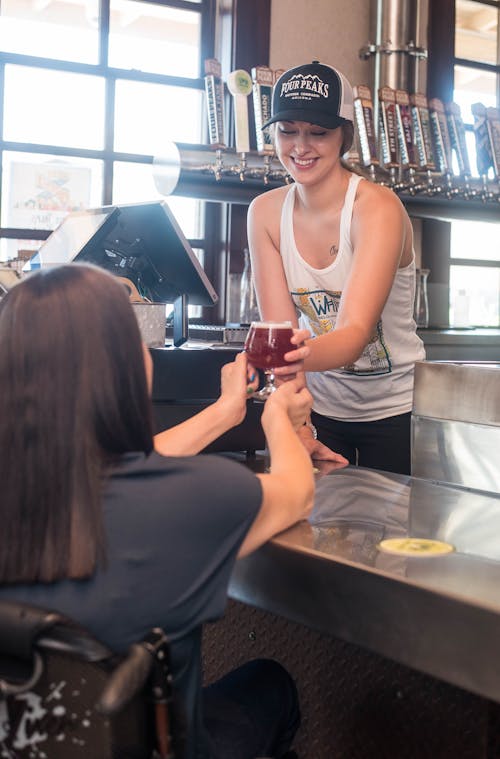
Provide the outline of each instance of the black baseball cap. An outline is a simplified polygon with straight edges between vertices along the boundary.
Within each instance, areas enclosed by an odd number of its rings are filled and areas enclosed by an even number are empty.
[[[330,129],[336,128],[346,121],[353,121],[353,93],[351,85],[343,74],[329,65],[315,61],[311,63],[291,68],[282,74],[274,85],[272,100],[272,117],[263,125],[263,129],[276,121],[303,121]]]

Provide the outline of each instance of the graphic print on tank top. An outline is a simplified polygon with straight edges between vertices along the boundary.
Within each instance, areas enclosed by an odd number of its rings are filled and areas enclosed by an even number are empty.
[[[291,295],[296,307],[304,316],[307,321],[306,327],[310,329],[314,337],[330,332],[335,329],[342,292],[321,289],[311,290],[304,288],[299,288],[295,291],[291,291]],[[358,375],[374,375],[391,373],[392,367],[390,352],[385,342],[382,324],[382,320],[379,320],[368,344],[357,361],[338,370],[344,373]]]

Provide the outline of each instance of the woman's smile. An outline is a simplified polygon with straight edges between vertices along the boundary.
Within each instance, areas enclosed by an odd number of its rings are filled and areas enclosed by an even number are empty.
[[[305,169],[309,168],[315,164],[318,159],[316,158],[301,158],[297,156],[290,156],[295,165],[300,169]]]

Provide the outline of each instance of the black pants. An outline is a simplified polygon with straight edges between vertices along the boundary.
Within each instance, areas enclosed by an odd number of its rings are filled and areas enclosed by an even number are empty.
[[[411,412],[370,422],[346,422],[331,419],[312,411],[312,421],[318,432],[318,439],[332,450],[343,455],[349,460],[350,464],[409,475],[411,466],[410,445],[410,430]]]
[[[282,757],[290,746],[300,722],[298,699],[295,683],[286,670],[277,661],[266,659],[257,659],[248,662],[225,676],[203,690],[204,723],[211,740],[214,757],[218,759],[254,759],[258,757]]]

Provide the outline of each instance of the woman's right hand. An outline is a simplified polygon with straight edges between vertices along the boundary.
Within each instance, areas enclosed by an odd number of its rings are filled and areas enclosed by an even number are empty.
[[[274,373],[277,379],[281,381],[289,381],[304,371],[304,361],[310,355],[310,350],[304,341],[311,337],[310,331],[306,329],[294,329],[294,334],[291,340],[294,348],[285,354],[286,365],[274,368]]]
[[[273,394],[269,397],[265,403],[262,418],[263,427],[272,422],[273,416],[281,410],[287,414],[296,432],[301,428],[309,417],[312,405],[312,396],[306,387],[300,377],[281,384]]]
[[[259,380],[255,369],[249,364],[245,353],[238,353],[233,362],[226,363],[221,370],[221,393],[217,403],[219,410],[233,427],[242,422],[246,414],[248,397],[257,389]]]

